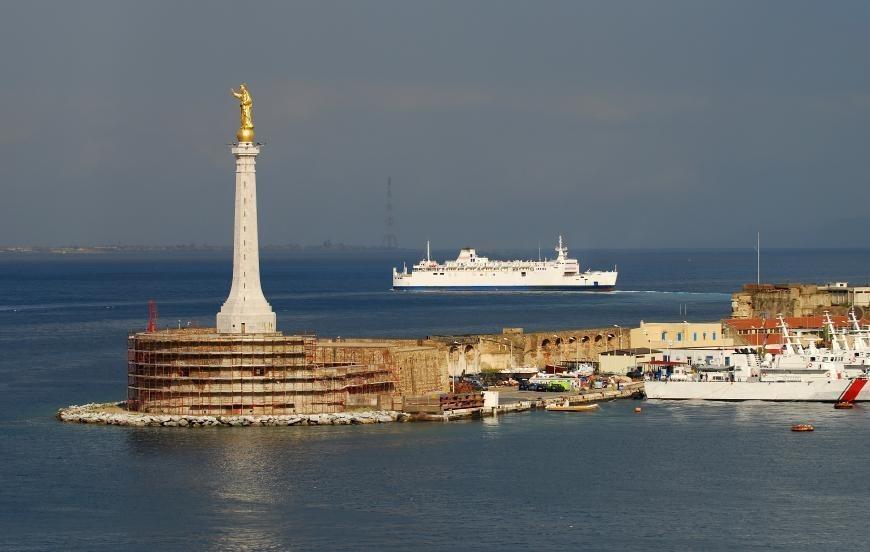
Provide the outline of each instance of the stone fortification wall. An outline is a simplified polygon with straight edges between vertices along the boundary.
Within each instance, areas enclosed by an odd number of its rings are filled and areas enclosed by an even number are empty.
[[[599,353],[631,346],[629,329],[616,326],[575,329],[525,333],[522,328],[505,328],[501,334],[481,334],[458,336],[431,336],[428,341],[446,352],[447,372],[452,375],[470,374],[529,366],[538,368],[567,361],[592,362],[597,361]]]
[[[382,365],[390,371],[396,383],[394,397],[425,395],[429,393],[446,391],[448,387],[448,376],[444,354],[433,343],[422,340],[394,339],[362,339],[354,338],[350,339],[322,340],[318,341],[316,358],[318,362],[345,362],[368,365]],[[383,403],[385,398],[381,397],[380,407],[389,408],[388,404]],[[365,406],[375,406],[373,403]]]
[[[846,289],[830,289],[811,284],[763,284],[759,285],[745,285],[741,291],[732,294],[732,318],[774,318],[780,314],[786,317],[796,317],[820,315],[827,311],[833,314],[846,314],[851,306],[851,296]]]

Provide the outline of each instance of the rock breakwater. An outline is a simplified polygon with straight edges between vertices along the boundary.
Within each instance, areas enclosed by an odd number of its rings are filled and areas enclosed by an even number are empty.
[[[149,414],[124,410],[122,403],[93,403],[62,408],[57,412],[57,418],[62,421],[72,423],[145,427],[221,427],[324,425],[358,425],[409,421],[411,416],[405,413],[393,411],[374,411],[321,414],[271,415],[245,415],[211,416]]]

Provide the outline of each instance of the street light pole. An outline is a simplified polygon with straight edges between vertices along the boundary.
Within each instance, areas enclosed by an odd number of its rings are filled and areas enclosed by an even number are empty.
[[[503,338],[503,341],[507,342],[509,345],[509,370],[513,370],[514,365],[513,360],[513,346],[512,341],[507,338]]]
[[[454,367],[451,374],[451,392],[455,394],[455,365]],[[458,350],[459,342],[455,341],[454,340],[453,345],[457,348],[457,352]]]

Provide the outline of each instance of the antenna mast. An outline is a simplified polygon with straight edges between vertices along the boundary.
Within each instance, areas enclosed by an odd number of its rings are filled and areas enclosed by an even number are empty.
[[[393,229],[392,196],[391,178],[388,178],[387,185],[387,195],[386,210],[385,225],[386,227],[385,234],[382,241],[382,246],[387,249],[397,249],[398,247],[397,239]]]
[[[757,255],[757,285],[760,286],[760,231],[757,234],[757,243],[755,248]]]

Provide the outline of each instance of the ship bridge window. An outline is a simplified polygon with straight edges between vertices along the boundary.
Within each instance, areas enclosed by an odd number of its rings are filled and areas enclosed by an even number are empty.
[[[526,271],[522,271],[521,273],[521,277],[525,277],[527,275]]]

